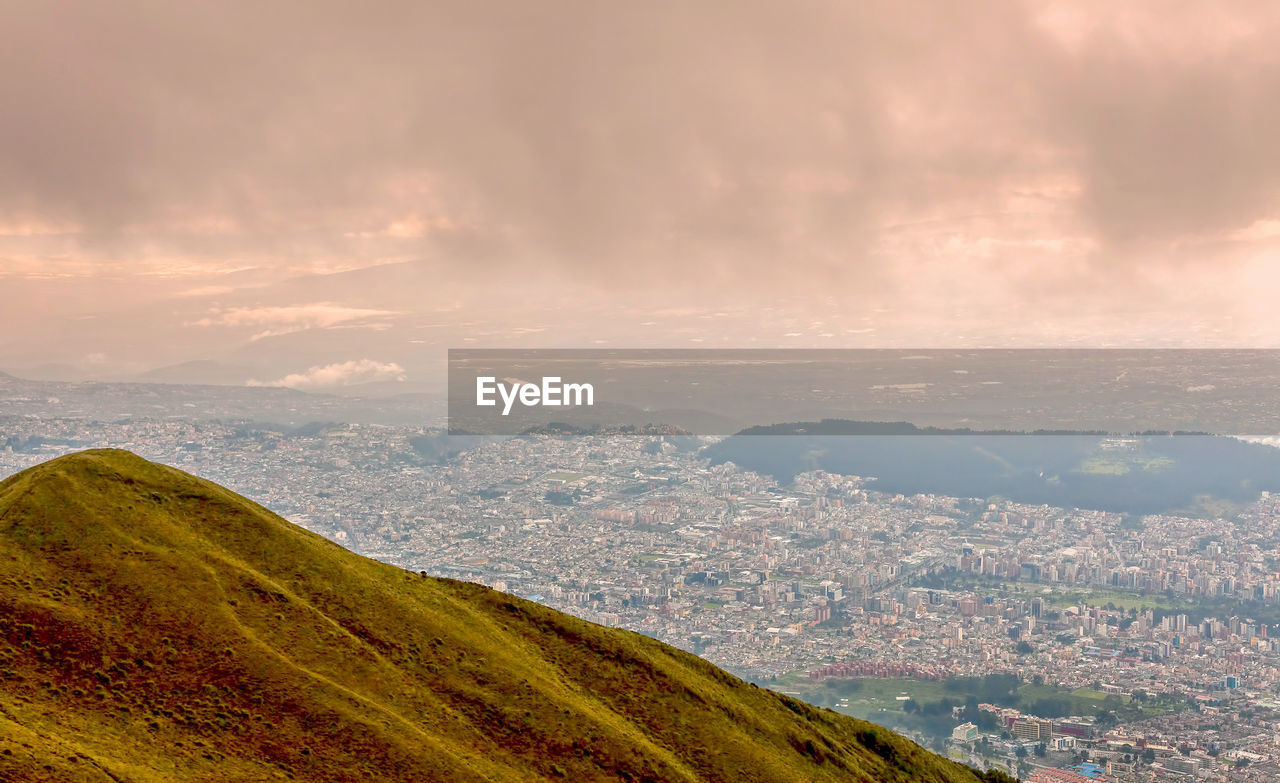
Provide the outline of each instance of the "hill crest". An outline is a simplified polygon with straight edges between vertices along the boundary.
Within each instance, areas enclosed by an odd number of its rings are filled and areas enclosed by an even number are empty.
[[[744,683],[700,659],[635,633],[604,628],[479,585],[425,577],[355,555],[213,483],[118,450],[94,450],[52,460],[0,483],[0,778],[41,780],[549,780],[756,780],[975,781],[974,771],[929,753],[888,731]]]

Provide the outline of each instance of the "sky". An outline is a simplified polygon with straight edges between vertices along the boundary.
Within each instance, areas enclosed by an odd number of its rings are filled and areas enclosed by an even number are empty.
[[[126,378],[179,362],[213,362],[228,379],[314,388],[362,382],[411,382],[441,371],[449,347],[828,347],[1068,345],[1280,346],[1280,144],[1280,6],[1272,2],[1029,0],[1022,2],[597,2],[129,2],[102,4],[0,0],[0,369],[18,374]]]

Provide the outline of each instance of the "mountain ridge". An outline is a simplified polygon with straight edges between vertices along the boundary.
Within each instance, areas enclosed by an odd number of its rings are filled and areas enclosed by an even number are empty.
[[[604,628],[482,586],[429,577],[360,557],[215,484],[121,451],[93,450],[53,460],[0,481],[0,779],[149,781],[180,780],[758,780],[975,781],[983,778],[967,767],[939,758],[887,730],[748,685],[699,658],[630,632]]]

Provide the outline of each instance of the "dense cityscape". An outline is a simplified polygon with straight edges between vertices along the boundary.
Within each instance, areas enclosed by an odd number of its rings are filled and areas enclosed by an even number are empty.
[[[808,472],[790,484],[699,458],[696,439],[649,435],[475,439],[459,444],[426,427],[319,423],[290,428],[240,422],[123,418],[110,422],[29,414],[0,418],[0,476],[68,451],[97,446],[121,447],[223,483],[289,519],[354,550],[413,571],[480,582],[601,624],[635,630],[691,651],[749,680],[891,727],[967,763],[1007,770],[1029,780],[1270,780],[1280,773],[1280,603],[1280,498],[1268,497],[1210,518],[1153,515],[1144,517],[980,499],[878,493],[874,478]],[[1120,451],[1137,446],[1117,437],[1103,446]]]

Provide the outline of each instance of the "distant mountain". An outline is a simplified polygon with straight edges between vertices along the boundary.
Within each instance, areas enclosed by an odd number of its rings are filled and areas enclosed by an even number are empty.
[[[36,381],[71,382],[79,382],[87,380],[92,376],[80,368],[69,364],[53,363],[48,363],[29,367],[14,368],[13,375],[19,378]]]
[[[704,781],[976,781],[983,778],[888,731],[746,684],[700,659],[637,634],[597,626],[482,586],[422,576],[355,555],[214,484],[118,450],[97,450],[59,458],[0,482],[0,779],[99,781],[532,781],[557,780]]]
[[[212,360],[196,360],[156,368],[140,374],[134,378],[135,382],[200,385],[244,385],[253,375],[253,371],[246,367],[227,365]]]
[[[799,473],[814,470],[876,478],[871,489],[908,495],[922,493],[977,498],[1001,496],[1017,502],[1143,514],[1179,511],[1196,514],[1207,498],[1243,504],[1256,500],[1262,490],[1280,491],[1280,449],[1233,438],[1193,433],[1124,435],[1071,431],[1026,433],[916,427],[910,423],[825,420],[753,427],[706,448],[702,453],[714,464],[729,462],[788,484]]]
[[[408,395],[372,399],[341,396],[287,388],[180,384],[104,382],[45,382],[13,378],[0,383],[0,411],[12,416],[60,417],[105,420],[140,417],[179,418],[186,420],[248,420],[293,428],[313,421],[441,426],[445,422],[444,400],[428,395]]]
[[[390,380],[392,381],[376,381],[345,385],[328,386],[314,389],[325,393],[348,397],[367,398],[403,397],[411,395],[427,396],[429,390],[433,388],[429,383]],[[443,395],[438,392],[430,395],[443,400]]]

